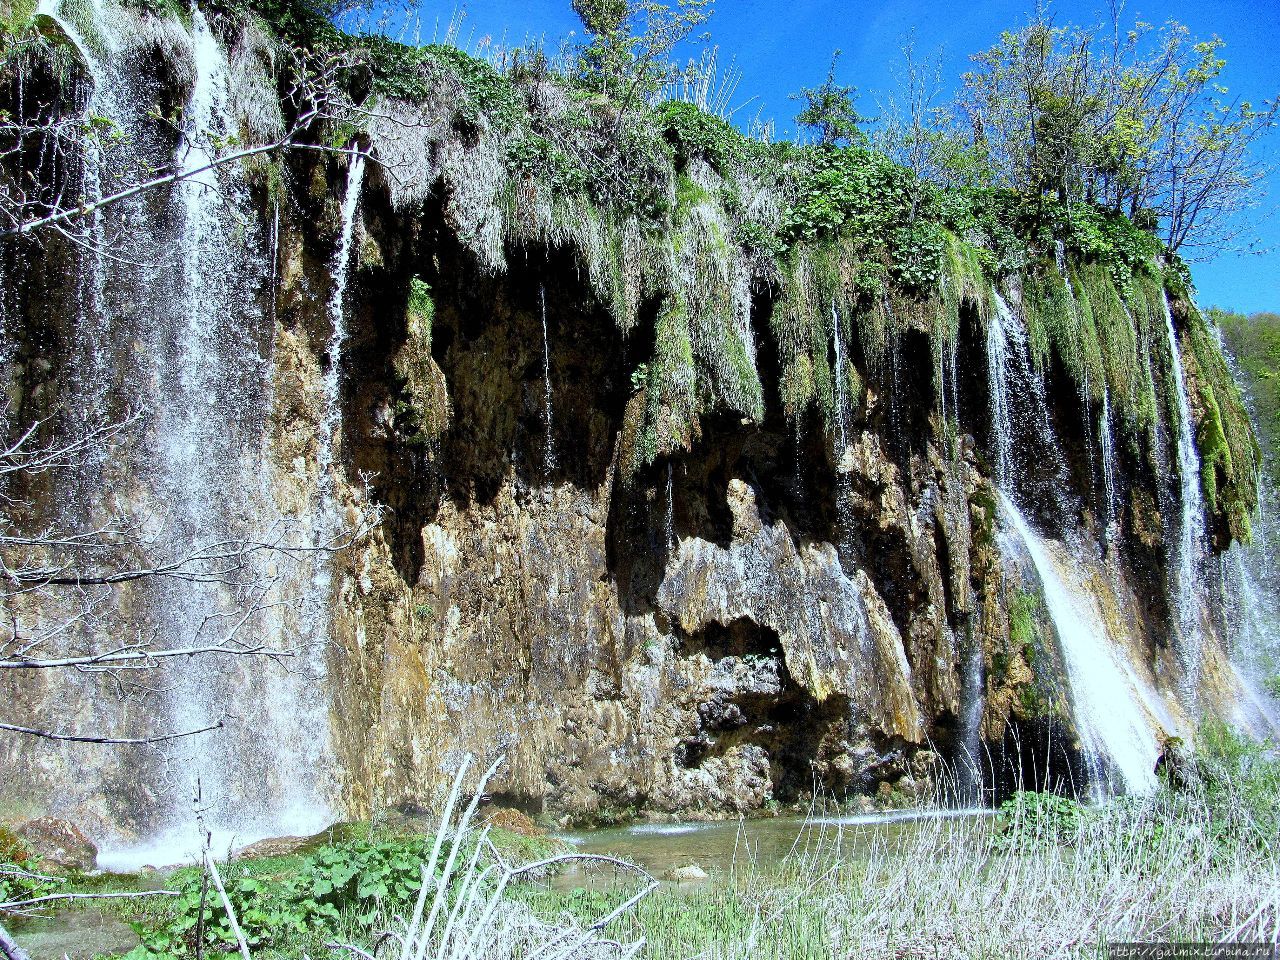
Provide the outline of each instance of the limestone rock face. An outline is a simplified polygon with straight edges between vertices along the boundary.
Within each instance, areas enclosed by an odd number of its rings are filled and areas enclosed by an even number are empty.
[[[298,659],[267,674],[251,659],[174,667],[157,712],[145,698],[122,701],[102,678],[0,678],[0,719],[164,735],[215,719],[233,702],[224,730],[157,764],[154,755],[0,743],[0,810],[53,811],[119,843],[142,843],[190,814],[190,786],[162,773],[200,768],[225,801],[231,835],[306,834],[309,826],[272,817],[301,796],[311,828],[390,807],[433,808],[464,756],[505,760],[487,792],[521,831],[534,814],[560,823],[738,815],[825,794],[854,804],[925,799],[942,788],[984,802],[1021,785],[1080,783],[1086,771],[1068,689],[1069,671],[1034,565],[1009,544],[995,480],[990,302],[1014,279],[971,276],[969,293],[868,303],[863,263],[830,264],[841,308],[821,283],[785,291],[776,264],[756,263],[714,196],[738,195],[700,158],[680,173],[707,195],[656,238],[597,210],[566,210],[516,174],[494,126],[460,122],[454,96],[411,106],[423,122],[367,131],[381,164],[305,150],[227,177],[219,203],[180,225],[160,207],[134,210],[173,283],[83,260],[56,242],[5,289],[7,387],[18,417],[62,427],[83,412],[154,411],[142,432],[65,492],[40,477],[29,492],[32,528],[85,502],[87,528],[119,504],[129,517],[166,516],[188,540],[262,536],[291,523],[309,543],[376,511],[381,523],[353,547],[311,569],[292,555],[254,628]],[[1095,462],[1099,410],[1049,355],[1024,358],[1040,404],[1021,453],[1023,507],[1056,564],[1069,567],[1136,683],[1159,692],[1146,707],[1153,728],[1177,727],[1179,666],[1170,647],[1167,564],[1172,495],[1168,428],[1115,447],[1122,491],[1104,504]],[[152,632],[177,646],[228,617],[182,605],[186,594],[141,586],[121,588],[105,626]],[[1201,685],[1213,702],[1230,700],[1231,671],[1213,623],[1206,623]],[[92,844],[49,820],[49,850],[92,867]],[[157,158],[173,152],[172,128],[134,117]],[[1208,367],[1188,366],[1197,419],[1210,416]],[[166,79],[141,74],[125,103],[148,103]],[[658,176],[677,201],[675,169]]]

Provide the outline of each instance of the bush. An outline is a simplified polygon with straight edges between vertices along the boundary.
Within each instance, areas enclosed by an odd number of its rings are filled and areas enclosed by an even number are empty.
[[[430,841],[422,836],[377,840],[354,840],[323,847],[302,857],[276,858],[231,865],[225,872],[224,885],[251,948],[275,948],[307,935],[319,935],[336,927],[343,918],[368,926],[380,913],[405,910],[420,889],[422,866],[430,854]],[[140,918],[136,924],[144,944],[140,954],[183,956],[195,954],[202,909],[202,873],[192,867],[176,873],[169,883],[182,894],[163,905],[164,916]],[[203,945],[212,952],[233,951],[237,944],[224,910],[217,903],[215,894],[206,891],[203,901]]]
[[[1017,849],[1032,848],[1047,844],[1064,843],[1070,845],[1077,841],[1089,815],[1089,811],[1076,800],[1051,793],[1019,791],[1002,804],[999,811],[1001,826],[1000,839],[1003,845]]]
[[[57,886],[57,882],[43,879],[39,875],[39,858],[32,856],[25,843],[8,829],[0,826],[0,903],[30,899],[52,892]]]
[[[1244,736],[1223,722],[1214,720],[1203,724],[1197,735],[1197,764],[1200,781],[1198,792],[1207,812],[1214,841],[1225,852],[1235,851],[1242,846],[1263,853],[1272,853],[1280,835],[1280,761],[1271,742],[1259,743]]]

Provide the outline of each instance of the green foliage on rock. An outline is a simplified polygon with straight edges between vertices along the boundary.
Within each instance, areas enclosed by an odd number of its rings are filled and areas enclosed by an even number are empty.
[[[395,173],[386,178],[394,207],[419,212],[429,196],[439,198],[446,223],[483,272],[496,274],[529,248],[552,248],[574,256],[597,302],[611,314],[620,333],[654,343],[637,402],[628,406],[628,472],[690,447],[708,414],[729,414],[757,422],[765,415],[758,354],[776,359],[784,415],[793,421],[815,414],[832,429],[840,395],[855,402],[865,384],[876,392],[908,334],[924,334],[933,361],[936,398],[967,317],[984,327],[998,289],[1021,310],[1038,370],[1064,370],[1095,419],[1105,398],[1114,412],[1119,444],[1151,460],[1157,418],[1170,409],[1163,332],[1164,288],[1187,303],[1184,264],[1161,265],[1161,244],[1144,225],[1074,194],[928,183],[860,141],[851,92],[834,81],[807,92],[806,111],[822,142],[806,146],[765,142],[689,102],[663,100],[659,90],[671,39],[706,14],[705,5],[619,2],[579,4],[590,35],[573,68],[555,68],[541,54],[520,52],[493,64],[446,45],[412,48],[381,37],[347,37],[315,24],[306,41],[318,49],[342,52],[350,94],[371,110],[361,138]],[[1233,537],[1245,534],[1256,460],[1242,407],[1215,344],[1187,320],[1197,383],[1207,499]],[[428,366],[400,365],[410,392],[439,407]],[[752,315],[761,299],[769,302],[769,328],[761,343]],[[251,0],[263,16],[296,0]],[[290,5],[291,23],[303,24],[316,8]],[[833,370],[834,340],[845,346],[845,369]]]
[[[6,827],[0,826],[0,903],[9,903],[33,898],[54,892],[58,885],[57,881],[47,879],[42,875],[39,857],[33,855],[24,842]]]

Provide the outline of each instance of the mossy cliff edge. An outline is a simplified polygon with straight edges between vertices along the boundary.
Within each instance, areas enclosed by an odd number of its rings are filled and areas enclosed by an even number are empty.
[[[1215,551],[1247,536],[1256,501],[1257,444],[1213,331],[1192,301],[1186,269],[1122,215],[994,190],[938,191],[870,150],[759,142],[685,103],[625,107],[530,58],[502,72],[455,49],[340,37],[324,32],[365,121],[308,130],[310,146],[256,158],[223,183],[242,244],[264,260],[251,288],[240,291],[267,380],[244,391],[263,416],[272,498],[283,513],[305,513],[318,486],[327,370],[340,370],[339,500],[354,508],[367,496],[388,509],[380,532],[331,582],[332,645],[322,692],[331,720],[338,805],[353,814],[428,799],[459,750],[509,757],[499,790],[509,802],[579,820],[645,813],[714,816],[800,799],[817,785],[840,795],[922,796],[971,734],[992,751],[998,789],[1026,759],[1054,779],[1082,770],[1060,656],[1030,567],[1008,560],[1000,542],[988,334],[1006,303],[1025,333],[1029,363],[1043,389],[1053,454],[1020,463],[1020,497],[1046,536],[1063,540],[1126,663],[1174,703],[1184,678],[1170,639],[1170,553],[1178,500],[1178,410],[1165,310],[1171,310],[1194,417],[1207,524]],[[39,261],[26,249],[6,254],[11,393],[20,417],[63,416],[81,330],[77,252],[52,240]],[[276,33],[254,13],[215,5],[202,11],[236,71],[225,108],[243,142],[260,142],[291,121]],[[138,128],[163,145],[166,103],[182,111],[193,70],[184,12],[128,11],[111,54],[162,107]],[[143,832],[146,801],[124,814],[99,799],[124,766],[85,788],[67,784],[65,759],[4,756],[59,805]],[[46,21],[46,40],[4,63],[9,96],[20,81],[83,107],[88,81]],[[341,355],[333,355],[334,264],[353,152],[369,157],[355,218]],[[1200,707],[1176,703],[1165,723],[1231,707],[1230,671],[1214,614],[1206,618]],[[1102,428],[1114,433],[1107,484],[1100,469]]]

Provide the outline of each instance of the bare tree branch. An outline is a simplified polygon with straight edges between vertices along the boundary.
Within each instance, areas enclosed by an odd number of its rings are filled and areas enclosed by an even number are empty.
[[[3,925],[0,925],[0,951],[7,960],[31,960],[30,956],[14,941]]]

